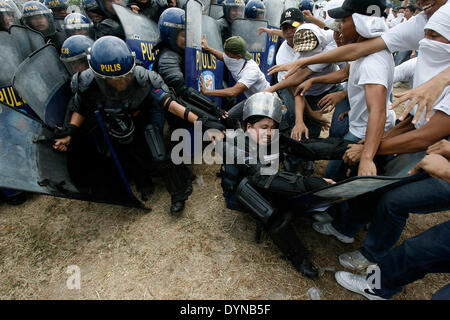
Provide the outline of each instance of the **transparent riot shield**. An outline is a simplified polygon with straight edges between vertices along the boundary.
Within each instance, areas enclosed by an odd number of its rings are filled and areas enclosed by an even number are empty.
[[[223,7],[222,5],[215,4],[211,4],[210,7],[209,16],[217,20],[224,16],[224,12]]]
[[[394,183],[406,183],[411,180],[412,181],[417,178],[414,176],[408,176],[408,172],[425,156],[425,152],[420,152],[416,153],[400,155],[389,161],[385,167],[385,171],[382,176],[358,177],[354,177],[322,188],[318,190],[294,197],[289,201],[288,205],[295,206],[306,210],[323,209],[340,202],[351,199],[366,193],[374,191]]]
[[[38,116],[33,112],[22,98],[12,86],[12,80],[15,73],[22,60],[22,54],[18,44],[13,36],[6,32],[0,32],[0,41],[2,48],[0,51],[0,61],[2,61],[0,76],[0,102],[21,111],[36,117]]]
[[[199,1],[203,4],[202,13],[204,15],[209,15],[211,3],[211,0],[201,0]]]
[[[127,45],[136,53],[136,57],[142,64],[146,68],[151,70],[157,53],[152,50],[159,43],[160,39],[159,29],[157,24],[143,15],[135,13],[123,6],[113,3],[113,7],[122,24],[125,33]]]
[[[185,61],[185,80],[187,85],[199,91],[199,78],[202,71],[202,49],[201,45],[202,37],[202,3],[197,0],[189,0],[186,5],[186,38]]]
[[[284,10],[286,10],[290,8],[298,8],[298,0],[285,0],[284,3]]]
[[[267,37],[267,43],[266,47],[267,49],[264,54],[263,61],[261,69],[266,76],[269,83],[271,83],[272,79],[272,75],[267,75],[268,69],[272,67],[275,63],[275,58],[277,50],[279,43],[279,37],[276,35],[272,35]],[[284,7],[282,2],[278,0],[265,0],[266,10],[266,18],[268,22],[268,28],[275,29],[280,29],[280,22],[281,16],[284,10]]]
[[[202,75],[207,89],[212,90],[223,89],[224,64],[223,61],[216,59],[215,56],[208,52],[202,51],[201,64]],[[206,36],[209,46],[214,49],[223,52],[223,43],[216,20],[213,17],[202,15],[202,35]],[[217,97],[211,97],[220,107],[221,103],[221,99]]]
[[[23,26],[15,25],[10,27],[9,32],[16,40],[20,49],[21,55],[21,59],[22,61],[29,55],[33,52],[45,46],[45,40],[41,33],[30,29]]]
[[[60,197],[122,205],[132,207],[143,208],[142,204],[135,198],[131,197],[122,186],[113,167],[109,165],[107,161],[97,161],[94,156],[87,152],[80,155],[88,161],[90,168],[84,170],[74,169],[70,162],[79,164],[78,160],[71,159],[71,153],[64,153],[56,151],[52,148],[52,133],[39,122],[0,103],[0,122],[3,128],[0,134],[0,188],[5,188],[49,195]],[[90,176],[92,172],[96,173],[103,172],[98,177],[105,180],[95,181],[96,185],[79,185],[75,180],[81,181],[80,177],[84,175]]]
[[[268,22],[263,20],[257,20],[235,19],[232,24],[232,36],[239,36],[243,38],[247,44],[247,48],[251,55],[253,59],[264,73],[264,69],[261,69],[265,64],[263,60],[266,51],[267,43],[267,34],[263,33],[258,36],[258,28],[268,28]]]
[[[62,127],[63,122],[67,105],[72,95],[70,88],[70,75],[63,64],[60,60],[56,49],[53,45],[49,44],[38,50],[32,54],[20,64],[13,78],[13,85],[22,98],[23,97],[31,108],[45,124],[52,128],[58,127]]]

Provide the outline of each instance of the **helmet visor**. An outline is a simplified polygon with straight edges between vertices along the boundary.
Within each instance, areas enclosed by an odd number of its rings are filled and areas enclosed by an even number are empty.
[[[39,13],[24,15],[23,17],[24,23],[30,28],[43,34],[45,37],[50,36],[56,33],[56,29],[55,24],[53,17],[51,13],[47,13],[37,12]]]

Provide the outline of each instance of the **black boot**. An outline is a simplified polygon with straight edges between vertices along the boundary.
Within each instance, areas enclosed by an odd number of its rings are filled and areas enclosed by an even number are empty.
[[[313,280],[317,280],[319,278],[319,274],[318,270],[308,258],[304,258],[300,265],[298,267],[298,271],[299,271],[305,276]]]
[[[179,216],[184,209],[185,205],[185,201],[175,201],[177,202],[172,202],[170,210],[170,212],[172,215]]]

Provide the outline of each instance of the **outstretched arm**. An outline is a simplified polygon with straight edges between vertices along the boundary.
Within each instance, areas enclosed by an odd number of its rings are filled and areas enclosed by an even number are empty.
[[[350,44],[339,47],[333,50],[328,51],[309,57],[303,58],[287,64],[277,65],[269,69],[269,75],[283,71],[288,71],[284,77],[286,79],[295,73],[298,69],[308,65],[325,63],[342,62],[352,61],[387,48],[384,41],[380,36],[366,41]]]
[[[215,56],[218,59],[222,61],[223,61],[223,52],[214,49],[210,47],[209,46],[207,42],[206,36],[204,35],[203,34],[202,41],[202,49],[209,52]]]

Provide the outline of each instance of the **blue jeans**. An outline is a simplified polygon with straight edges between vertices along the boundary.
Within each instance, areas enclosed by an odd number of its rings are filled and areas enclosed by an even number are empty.
[[[391,250],[378,264],[380,271],[380,287],[373,290],[376,294],[388,299],[397,293],[401,291],[403,286],[422,278],[429,273],[450,273],[450,221],[434,226],[418,236],[408,239],[401,245]],[[446,289],[448,300],[448,285]]]
[[[332,118],[331,129],[330,127],[329,136],[332,137],[343,137],[348,133],[349,129],[349,119],[347,115],[343,120],[339,121],[338,118],[341,113],[351,110],[350,109],[349,99],[345,99],[338,103],[335,107],[335,109]]]
[[[348,178],[346,175],[346,167],[343,161],[344,160],[330,160],[327,165],[325,173],[325,177],[331,179],[335,181],[340,181],[344,180]],[[348,131],[347,132],[344,136],[344,139],[347,140],[352,141],[356,143],[361,140],[361,139],[357,137]],[[348,119],[347,122],[348,124]]]
[[[360,252],[370,261],[377,263],[383,259],[398,241],[405,226],[410,213],[424,214],[448,210],[450,209],[450,184],[441,179],[431,177],[426,174],[421,174],[380,189],[374,192],[357,197],[341,205],[340,212],[332,223],[334,228],[347,236],[352,237],[365,225],[370,221],[371,224]]]
[[[400,53],[399,51],[395,57],[394,62],[395,62],[395,66],[397,66],[409,60],[412,53],[412,51],[401,51]]]

